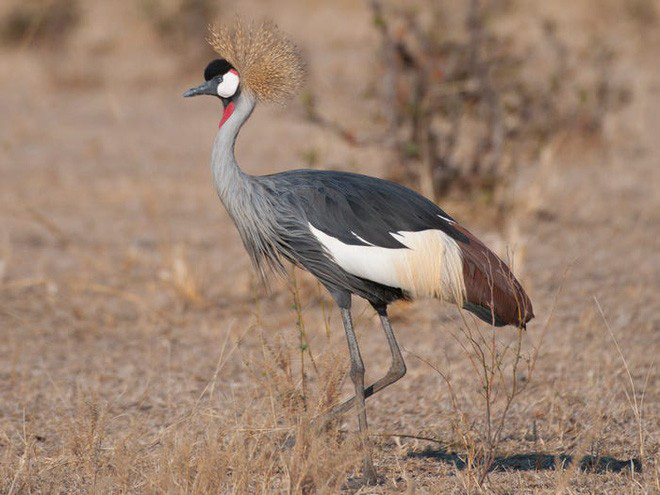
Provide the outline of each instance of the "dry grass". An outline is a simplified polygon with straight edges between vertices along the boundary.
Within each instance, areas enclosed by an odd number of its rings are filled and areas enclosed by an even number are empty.
[[[50,426],[63,441],[46,455],[38,444],[46,440],[30,429],[28,418],[23,417],[22,429],[3,454],[2,492],[10,493],[65,491],[79,493],[274,493],[335,493],[359,460],[355,451],[355,442],[341,439],[335,428],[312,436],[308,427],[311,416],[326,406],[329,376],[319,377],[319,396],[311,394],[303,400],[291,371],[288,349],[274,351],[264,344],[262,360],[250,363],[255,383],[239,394],[217,398],[213,393],[218,385],[218,373],[213,376],[196,400],[170,416],[167,424],[153,432],[151,422],[162,419],[150,413],[143,401],[134,408],[119,407],[117,398],[112,402],[103,401],[92,391],[80,391],[73,403],[63,404],[52,411],[55,417]],[[298,441],[292,449],[283,448],[284,440],[289,433],[295,433]],[[218,360],[218,371],[224,364],[222,354]]]
[[[338,356],[325,336],[327,350],[316,355],[313,367],[304,367],[305,352],[312,356],[302,325],[303,309],[300,294],[294,287],[293,307],[288,328],[278,335],[266,336],[258,321],[243,330],[227,329],[202,374],[186,368],[174,378],[175,361],[182,359],[172,349],[174,340],[167,344],[152,374],[123,379],[127,386],[138,386],[139,393],[126,389],[107,394],[105,386],[80,384],[68,387],[50,376],[47,411],[39,401],[23,403],[3,432],[0,483],[2,493],[51,492],[100,493],[337,493],[360,468],[361,458],[357,436],[335,424],[320,432],[311,429],[309,422],[339,400],[346,366],[337,366]],[[623,360],[632,392],[625,394],[634,413],[628,425],[620,394],[608,377],[593,377],[582,389],[587,395],[579,399],[560,386],[546,384],[532,376],[538,358],[550,350],[542,344],[544,331],[528,344],[522,334],[497,336],[488,326],[462,320],[452,338],[459,351],[441,365],[408,350],[409,364],[418,359],[442,376],[437,391],[451,406],[431,434],[400,431],[381,434],[374,428],[380,468],[387,480],[376,492],[428,490],[473,493],[507,492],[509,486],[536,486],[555,493],[572,493],[583,484],[587,492],[604,489],[651,493],[657,485],[657,468],[643,448],[649,425],[642,406],[653,367],[648,370],[641,389],[636,392],[634,373]],[[638,448],[626,451],[636,459],[616,458],[609,454],[607,434],[625,438],[639,429]],[[240,384],[225,381],[232,363],[247,375]],[[424,463],[436,464],[443,476],[424,476]],[[619,374],[620,364],[615,361],[606,373]],[[620,351],[618,344],[604,348],[605,355]],[[293,447],[284,447],[290,434],[298,440]],[[14,378],[12,388],[22,389],[21,379]],[[186,386],[192,374],[197,374],[194,387]],[[178,294],[187,304],[185,293]],[[318,328],[317,337],[326,333]]]
[[[1,49],[0,66],[5,117],[0,128],[0,493],[337,493],[361,468],[353,414],[317,434],[308,429],[311,419],[350,393],[344,335],[335,307],[312,279],[300,273],[294,285],[274,281],[271,293],[256,285],[239,239],[209,184],[208,153],[219,111],[210,101],[190,103],[178,97],[201,73],[179,75],[180,64],[144,26],[142,14],[127,4],[87,3],[80,38],[72,36],[63,54]],[[392,307],[393,326],[405,351],[409,375],[367,402],[376,464],[384,484],[359,493],[659,493],[660,376],[657,371],[660,267],[656,264],[660,201],[656,189],[660,148],[654,123],[660,107],[656,33],[647,30],[639,40],[608,21],[609,34],[620,41],[619,59],[634,97],[623,113],[609,116],[603,126],[608,153],[594,153],[577,143],[556,142],[547,152],[539,172],[520,176],[512,224],[500,228],[482,208],[455,202],[444,206],[504,256],[508,244],[517,252],[516,270],[533,299],[537,316],[525,334],[464,321],[453,308],[425,301]],[[341,8],[288,1],[271,5],[247,2],[256,11],[272,9],[276,21],[306,47],[319,109],[346,119],[359,132],[379,124],[378,104],[366,96],[372,78],[370,60],[378,43],[367,6],[347,1]],[[297,164],[306,150],[315,150],[312,162],[384,175],[382,150],[350,146],[343,138],[306,124],[295,105],[281,109],[260,107],[242,133],[237,156],[250,173],[268,173]],[[388,348],[372,309],[356,300],[354,318],[370,382],[387,371]],[[607,12],[585,2],[548,3],[546,12],[568,29],[585,22],[600,23]],[[61,85],[55,74],[85,72],[93,66],[98,85]],[[281,448],[292,432],[298,440],[293,448]],[[644,2],[635,2],[634,13],[649,8]]]

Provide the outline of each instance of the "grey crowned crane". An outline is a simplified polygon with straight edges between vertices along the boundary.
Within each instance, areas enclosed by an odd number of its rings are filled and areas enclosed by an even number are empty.
[[[466,309],[493,326],[513,325],[522,328],[533,318],[532,305],[524,290],[505,263],[465,228],[431,201],[400,185],[381,179],[353,173],[315,170],[295,170],[264,176],[251,176],[242,171],[235,160],[234,148],[238,133],[259,101],[282,101],[296,93],[303,82],[304,66],[296,47],[271,24],[247,25],[239,22],[234,27],[212,28],[209,42],[222,58],[212,61],[204,71],[204,83],[185,92],[183,96],[210,95],[220,98],[223,114],[213,146],[211,164],[214,183],[220,198],[237,228],[252,262],[263,278],[272,270],[283,273],[286,260],[310,272],[327,288],[339,307],[350,354],[350,376],[355,388],[355,396],[333,408],[329,414],[333,416],[348,410],[357,402],[359,430],[365,448],[364,481],[374,484],[376,475],[368,447],[365,399],[401,378],[407,370],[387,314],[387,306],[395,300],[434,297]],[[378,313],[389,344],[393,362],[387,374],[368,387],[364,386],[364,367],[351,319],[351,300],[353,294],[366,299]]]

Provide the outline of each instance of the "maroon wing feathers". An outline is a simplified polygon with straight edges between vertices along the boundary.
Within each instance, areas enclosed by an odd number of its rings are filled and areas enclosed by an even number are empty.
[[[507,265],[472,234],[459,224],[452,225],[468,238],[468,242],[457,241],[463,256],[463,273],[465,284],[467,302],[482,308],[487,311],[488,319],[499,325],[511,325],[524,327],[534,316],[531,301]]]

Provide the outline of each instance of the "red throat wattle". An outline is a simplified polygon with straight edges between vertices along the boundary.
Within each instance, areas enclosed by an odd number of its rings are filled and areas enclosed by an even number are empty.
[[[223,125],[229,118],[232,114],[235,108],[234,102],[230,102],[226,107],[223,114],[221,121],[219,123],[219,128],[223,126]]]

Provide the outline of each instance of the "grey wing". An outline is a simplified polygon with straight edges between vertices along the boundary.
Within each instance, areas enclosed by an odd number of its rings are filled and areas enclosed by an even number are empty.
[[[311,231],[310,224],[334,237],[343,232],[353,224],[353,230],[362,233],[364,229],[354,224],[359,223],[367,225],[366,219],[361,219],[362,211],[351,211],[351,202],[343,196],[349,191],[343,191],[338,187],[345,187],[342,181],[338,181],[334,172],[298,170],[256,178],[272,199],[276,214],[283,255],[291,261],[303,267],[314,275],[333,292],[344,290],[359,295],[377,305],[386,304],[394,300],[406,297],[400,288],[383,285],[347,272],[335,262]],[[350,233],[352,243],[361,241]],[[392,246],[405,248],[405,246],[390,242]]]
[[[280,183],[275,186],[289,201],[300,208],[308,222],[316,228],[346,244],[357,245],[372,245],[388,248],[406,248],[391,234],[399,232],[415,232],[432,229],[440,230],[458,241],[469,242],[464,234],[454,227],[455,221],[434,203],[411,190],[397,184],[377,178],[352,173],[306,170],[299,170],[268,176]]]

